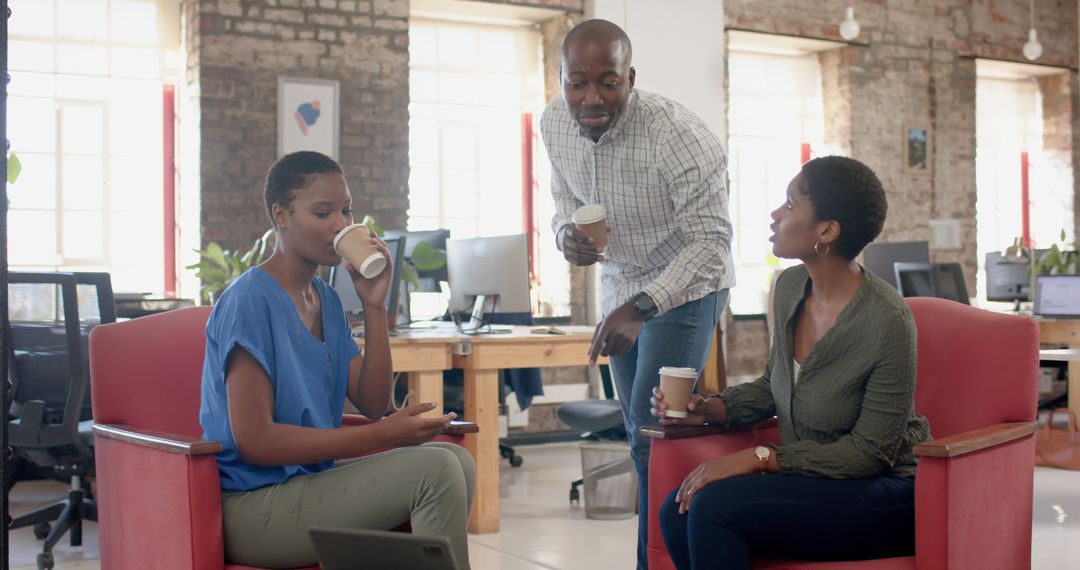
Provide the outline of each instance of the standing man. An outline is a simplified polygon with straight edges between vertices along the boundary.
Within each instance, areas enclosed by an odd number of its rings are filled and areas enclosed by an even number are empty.
[[[610,356],[640,484],[637,568],[646,568],[649,441],[637,433],[642,424],[653,422],[649,400],[661,366],[701,368],[709,350],[714,330],[734,280],[730,255],[731,227],[727,212],[726,159],[721,143],[700,118],[678,103],[654,94],[634,90],[635,71],[631,64],[631,43],[623,30],[610,22],[596,19],[583,22],[570,31],[562,46],[561,77],[563,97],[550,103],[542,115],[541,130],[552,165],[552,191],[557,211],[553,221],[557,244],[568,261],[581,267],[602,261],[602,309],[604,317],[594,333],[588,359],[593,365],[599,356]],[[608,245],[602,250],[570,222],[573,212],[584,204],[604,206],[609,234]]]

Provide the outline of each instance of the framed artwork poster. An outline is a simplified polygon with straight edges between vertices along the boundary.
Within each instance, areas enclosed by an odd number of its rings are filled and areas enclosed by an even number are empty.
[[[339,81],[333,80],[287,77],[278,77],[278,109],[277,128],[278,156],[302,150],[318,151],[338,160],[339,114]]]
[[[930,159],[931,145],[929,129],[923,126],[913,126],[909,125],[904,127],[904,159],[904,170],[909,173],[922,174],[930,174],[931,166]]]

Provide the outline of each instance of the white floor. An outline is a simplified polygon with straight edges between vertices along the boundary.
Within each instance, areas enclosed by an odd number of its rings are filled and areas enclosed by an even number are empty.
[[[503,462],[500,483],[502,506],[501,533],[487,535],[470,535],[470,557],[474,570],[589,570],[633,567],[635,520],[599,521],[586,519],[582,508],[568,506],[569,482],[580,475],[580,455],[575,444],[553,444],[516,448],[526,461],[522,467],[513,469]],[[1033,568],[1041,570],[1080,570],[1080,472],[1037,468],[1035,474],[1033,545]],[[84,546],[70,547],[65,537],[55,551],[57,570],[98,570],[97,524],[88,522],[84,528]],[[26,482],[16,485],[11,495],[11,510],[17,515],[62,498],[67,493],[65,484],[51,482]],[[11,568],[19,570],[35,568],[35,557],[41,545],[27,528],[11,532]]]

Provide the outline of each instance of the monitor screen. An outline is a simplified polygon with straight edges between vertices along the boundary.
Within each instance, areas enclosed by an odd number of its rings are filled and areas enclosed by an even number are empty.
[[[1027,301],[1030,297],[1031,280],[1030,273],[1030,259],[1026,257],[1018,258],[1004,258],[1000,252],[990,252],[985,255],[985,273],[987,288],[987,301]],[[1042,249],[1033,251],[1037,260],[1049,250]]]
[[[407,240],[403,258],[411,262],[414,250],[419,243],[427,243],[437,249],[446,250],[446,243],[451,234],[449,229],[438,229],[436,230],[412,231],[405,232],[397,231],[387,231],[385,235],[389,238],[398,237],[403,237]],[[442,267],[427,271],[417,271],[419,287],[414,290],[417,292],[440,292],[440,281],[448,281],[447,264]]]
[[[399,306],[399,298],[407,303],[407,296],[399,295],[402,284],[401,278],[405,238],[384,238],[390,253],[393,273],[391,277],[393,285],[387,299],[387,309],[391,315],[398,315],[394,322],[399,324],[408,322],[408,314],[407,306],[403,307]],[[351,321],[363,313],[363,307],[348,272],[344,267],[345,259],[339,265],[331,269],[330,276],[330,284],[337,292],[341,300],[345,312],[350,315]]]
[[[895,288],[898,288],[893,265],[898,262],[923,263],[930,263],[928,242],[922,241],[913,241],[911,242],[876,243],[867,244],[863,252],[863,259],[865,267],[877,276],[887,282]]]
[[[471,306],[478,295],[499,296],[494,313],[531,313],[528,259],[528,248],[525,234],[514,235],[465,239],[452,239],[447,241],[448,272],[451,294],[450,307],[452,311],[462,311]]]
[[[898,285],[898,290],[903,297],[937,297],[968,304],[969,300],[962,268],[958,263],[898,263],[894,264],[895,279]]]
[[[931,268],[928,266],[924,268],[910,268],[897,270],[896,275],[899,290],[904,297],[914,297],[918,296],[927,297],[931,297],[936,296],[931,275]]]
[[[1080,275],[1039,275],[1036,279],[1036,291],[1033,310],[1035,315],[1047,317],[1080,317]]]

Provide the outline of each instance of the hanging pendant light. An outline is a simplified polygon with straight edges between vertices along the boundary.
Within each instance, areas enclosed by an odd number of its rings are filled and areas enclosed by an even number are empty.
[[[858,37],[861,27],[854,17],[854,7],[849,5],[846,9],[845,18],[839,26],[839,32],[841,37],[846,40],[851,41]]]
[[[1042,54],[1043,49],[1041,44],[1037,38],[1037,32],[1034,25],[1034,19],[1033,4],[1034,0],[1029,0],[1029,7],[1030,27],[1028,35],[1028,41],[1023,45],[1022,52],[1025,58],[1032,61],[1037,60]]]

